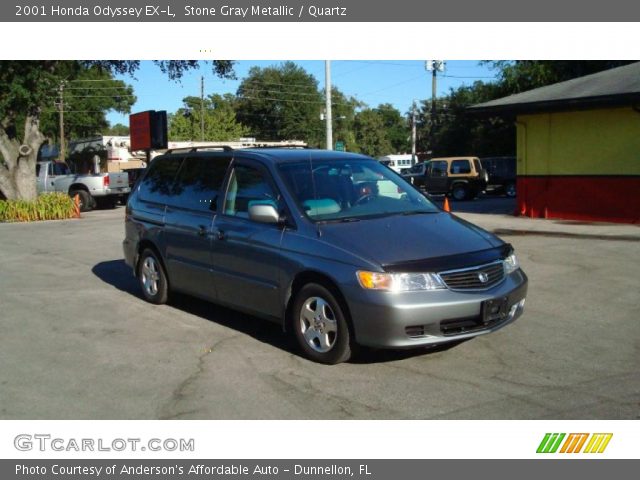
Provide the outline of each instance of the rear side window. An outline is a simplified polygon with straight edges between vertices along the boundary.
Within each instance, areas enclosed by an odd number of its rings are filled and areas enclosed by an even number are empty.
[[[482,167],[479,160],[477,159],[475,159],[473,160],[476,172],[478,172],[479,173],[482,169]]]
[[[231,161],[230,157],[194,157],[185,159],[171,189],[172,197],[166,203],[176,207],[200,211],[215,211],[217,198],[228,167]]]
[[[183,161],[183,157],[167,157],[165,158],[158,158],[153,161],[150,166],[147,174],[140,184],[139,195],[141,200],[158,203],[166,203],[172,194],[172,189],[176,175]]]
[[[455,160],[451,162],[451,166],[450,173],[453,174],[467,174],[471,172],[471,166],[468,160]]]

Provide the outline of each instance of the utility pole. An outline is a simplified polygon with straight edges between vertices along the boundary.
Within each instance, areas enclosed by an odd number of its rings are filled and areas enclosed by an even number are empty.
[[[436,115],[437,80],[437,71],[444,72],[445,62],[444,60],[427,60],[424,67],[432,72],[432,90],[431,101],[430,124],[430,148],[433,153],[435,141]]]
[[[201,76],[201,110],[200,114],[201,118],[201,141],[204,142],[204,134],[205,136],[204,129],[204,76]]]
[[[412,128],[412,161],[411,159],[412,166],[416,164],[416,142],[417,138],[416,119],[416,104],[414,99],[412,106],[411,122]]]
[[[65,153],[66,147],[65,143],[64,122],[64,81],[61,81],[59,85],[59,100],[58,104],[59,118],[60,147],[59,154],[59,160],[64,163],[65,157]]]
[[[326,59],[325,64],[325,80],[326,114],[325,118],[326,122],[326,150],[333,150],[332,125],[331,95],[331,82],[330,61]]]

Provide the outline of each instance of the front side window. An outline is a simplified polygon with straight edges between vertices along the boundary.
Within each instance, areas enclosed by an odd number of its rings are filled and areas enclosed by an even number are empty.
[[[234,168],[230,178],[225,199],[224,208],[224,214],[241,218],[249,218],[248,210],[251,205],[256,204],[271,204],[278,210],[278,197],[268,180],[266,174],[255,167],[243,165],[239,165]]]
[[[447,177],[447,171],[448,165],[446,161],[431,161],[430,164],[430,176],[435,177]]]
[[[376,161],[363,159],[338,159],[334,160],[307,160],[294,163],[283,163],[278,167],[290,193],[306,216],[313,221],[338,221],[355,220],[401,214],[433,213],[438,211],[436,207],[402,178]]]

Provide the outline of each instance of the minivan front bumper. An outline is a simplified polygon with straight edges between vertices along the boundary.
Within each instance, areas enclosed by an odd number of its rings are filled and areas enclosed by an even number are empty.
[[[505,277],[504,281],[488,290],[480,291],[460,291],[444,290],[395,293],[369,290],[365,290],[358,285],[347,287],[344,292],[350,311],[357,343],[367,346],[382,348],[407,348],[432,345],[470,338],[495,331],[515,321],[523,312],[528,283],[528,279],[522,270],[519,269]],[[495,315],[486,310],[498,309]]]

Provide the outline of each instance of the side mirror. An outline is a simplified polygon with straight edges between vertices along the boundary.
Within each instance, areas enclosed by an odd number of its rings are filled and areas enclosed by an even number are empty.
[[[257,203],[249,206],[248,211],[250,220],[255,221],[260,223],[271,224],[278,224],[282,223],[281,218],[275,206],[269,203]]]

